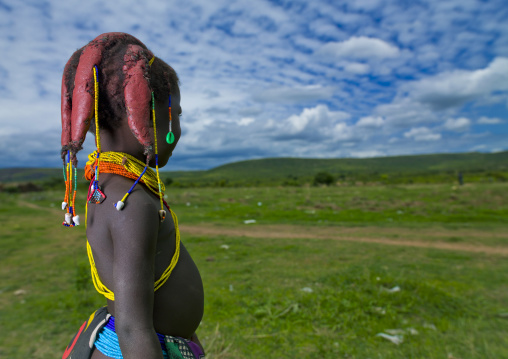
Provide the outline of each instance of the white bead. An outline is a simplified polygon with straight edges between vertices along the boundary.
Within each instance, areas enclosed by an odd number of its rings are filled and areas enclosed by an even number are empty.
[[[166,211],[164,210],[159,210],[159,215],[161,222],[165,220],[166,215]]]
[[[80,225],[79,216],[80,215],[77,215],[72,218],[72,219],[75,224],[76,225]]]
[[[66,213],[65,216],[65,222],[70,225],[71,223],[72,215],[70,213]]]
[[[115,204],[115,206],[118,211],[122,210],[125,204],[123,203],[125,202],[119,201]]]
[[[67,202],[62,202],[62,210],[65,210],[67,206]]]

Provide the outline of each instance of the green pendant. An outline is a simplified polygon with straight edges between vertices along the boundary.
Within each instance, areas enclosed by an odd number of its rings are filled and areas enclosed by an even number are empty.
[[[175,137],[173,133],[171,132],[169,132],[166,137],[166,140],[168,144],[173,144],[175,140]]]

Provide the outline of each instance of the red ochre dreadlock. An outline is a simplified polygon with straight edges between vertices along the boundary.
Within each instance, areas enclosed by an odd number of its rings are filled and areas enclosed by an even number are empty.
[[[168,98],[171,92],[178,93],[178,78],[175,71],[163,61],[153,55],[140,40],[126,33],[114,32],[100,35],[85,46],[74,53],[65,66],[62,79],[61,104],[62,131],[61,142],[61,156],[64,163],[64,177],[66,181],[66,197],[61,209],[68,208],[64,225],[71,226],[79,223],[79,218],[75,213],[75,187],[72,195],[72,178],[76,182],[77,153],[81,150],[88,130],[98,130],[92,120],[96,116],[99,128],[111,129],[117,127],[126,117],[132,133],[143,147],[147,165],[154,155],[154,129],[150,122],[150,106],[153,94],[158,98]],[[95,88],[94,76],[101,91],[97,94]],[[97,101],[94,96],[99,96]]]

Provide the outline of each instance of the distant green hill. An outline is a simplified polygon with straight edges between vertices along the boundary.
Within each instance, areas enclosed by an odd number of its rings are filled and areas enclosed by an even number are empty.
[[[361,181],[366,182],[404,183],[425,182],[444,182],[456,177],[459,171],[471,178],[480,178],[499,180],[508,180],[508,151],[497,153],[470,153],[419,155],[371,158],[360,159],[356,158],[326,159],[272,158],[242,161],[228,164],[204,171],[173,171],[160,173],[164,180],[172,179],[174,185],[181,186],[234,185],[269,185],[292,184],[296,185],[312,181],[317,172],[327,172],[333,175],[338,181],[347,182]],[[44,182],[48,183],[55,183],[62,177],[61,169],[10,168],[12,169],[0,169],[0,183]],[[82,172],[77,176],[82,178]]]
[[[231,184],[263,184],[291,182],[307,182],[312,180],[317,172],[328,172],[339,180],[352,181],[358,180],[365,181],[374,181],[394,177],[406,178],[413,177],[430,177],[456,176],[458,172],[483,174],[508,172],[508,151],[492,154],[484,153],[437,154],[370,158],[360,159],[356,158],[326,159],[275,158],[241,161],[220,166],[206,171],[166,172],[173,180],[182,183],[193,183],[197,185],[222,181],[227,181]]]
[[[63,178],[62,169],[48,168],[4,168],[0,170],[0,183],[10,183],[17,182],[15,183],[30,182],[38,182],[47,180],[52,178],[61,177]]]

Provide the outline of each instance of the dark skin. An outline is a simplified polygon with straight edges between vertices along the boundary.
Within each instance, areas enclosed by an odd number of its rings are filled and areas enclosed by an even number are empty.
[[[154,283],[168,266],[175,251],[175,227],[168,209],[166,218],[162,223],[159,218],[160,203],[158,198],[143,185],[138,184],[128,198],[123,211],[117,211],[113,204],[123,197],[134,181],[116,174],[99,174],[99,184],[107,197],[102,204],[88,204],[87,236],[91,246],[99,275],[103,283],[115,293],[115,301],[108,300],[108,310],[115,318],[115,325],[123,357],[127,359],[132,358],[163,358],[160,344],[156,336],[156,332],[190,339],[200,344],[195,332],[202,318],[204,302],[202,281],[198,269],[182,242],[181,244],[179,261],[165,284],[154,293]],[[156,116],[159,159],[159,167],[163,167],[167,162],[175,147],[181,134],[179,119],[181,111],[179,94],[173,94],[172,99],[172,128],[176,141],[170,145],[165,140],[169,125],[167,99],[156,101]],[[121,126],[111,131],[101,130],[101,150],[129,153],[145,163],[146,157],[143,153],[143,148],[132,134],[125,118]],[[92,355],[93,359],[108,358],[97,350]],[[155,161],[151,161],[150,165],[155,167]]]

